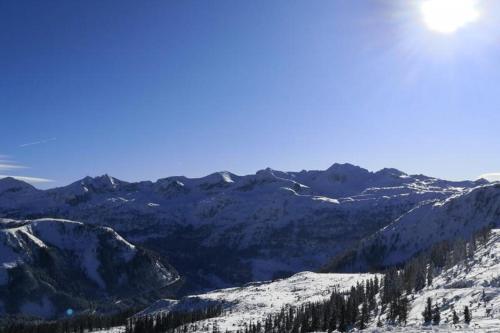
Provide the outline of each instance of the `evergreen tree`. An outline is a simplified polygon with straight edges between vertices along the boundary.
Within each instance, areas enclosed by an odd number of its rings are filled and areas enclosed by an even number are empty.
[[[433,281],[434,269],[432,262],[430,262],[427,268],[427,286],[431,286]]]
[[[388,317],[391,322],[391,323],[395,323],[399,313],[399,308],[398,299],[396,298],[394,299],[393,299],[389,305],[389,312]]]
[[[471,315],[470,311],[468,306],[465,306],[464,311],[464,321],[468,324],[470,323],[472,318]]]
[[[362,307],[359,325],[360,330],[361,329],[365,329],[367,324],[369,320],[369,308],[367,302],[365,302],[367,301],[363,302]]]
[[[458,324],[459,322],[459,318],[455,310],[453,310],[453,324]]]
[[[427,257],[422,257],[417,260],[416,259],[415,278],[415,291],[417,291],[422,290],[425,286],[426,281],[427,261]]]
[[[408,317],[409,307],[409,302],[406,296],[405,295],[399,302],[399,316],[398,314],[400,324],[406,325]]]
[[[432,313],[432,317],[433,325],[439,325],[440,321],[440,312],[439,308],[437,304],[436,303],[434,309]]]
[[[430,297],[428,298],[427,299],[427,303],[424,311],[422,314],[424,319],[424,323],[427,325],[429,325],[431,323],[432,319],[432,301]]]

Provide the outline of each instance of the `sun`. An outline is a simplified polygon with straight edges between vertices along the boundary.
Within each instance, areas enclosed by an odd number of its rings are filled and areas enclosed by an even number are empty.
[[[421,10],[423,17],[423,19],[429,29],[444,34],[451,34],[468,24],[477,20],[480,16],[476,0],[425,0],[421,5]]]

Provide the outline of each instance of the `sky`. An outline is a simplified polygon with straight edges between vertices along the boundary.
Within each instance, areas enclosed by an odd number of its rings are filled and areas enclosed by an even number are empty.
[[[84,177],[106,174],[129,181],[150,180],[176,175],[196,177],[223,170],[245,175],[267,167],[282,170],[325,169],[335,162],[349,162],[374,171],[386,167],[394,167],[412,174],[423,174],[449,179],[475,179],[486,173],[500,173],[500,87],[500,4],[495,0],[477,0],[478,19],[451,33],[436,32],[426,23],[421,10],[423,1],[361,0],[290,1],[286,0],[128,1],[91,0],[83,1],[0,0],[0,175],[20,176],[42,188],[61,186]]]

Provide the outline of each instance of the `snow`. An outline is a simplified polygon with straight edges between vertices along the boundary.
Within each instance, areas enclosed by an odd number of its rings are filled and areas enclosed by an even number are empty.
[[[339,200],[326,197],[319,196],[315,196],[311,198],[314,200],[321,201],[336,204],[340,204]]]
[[[500,332],[500,229],[495,229],[486,244],[478,247],[474,256],[442,272],[435,277],[431,286],[409,296],[410,306],[408,323],[405,327],[386,325],[380,329],[376,327],[376,319],[372,319],[371,327],[363,331],[372,333],[385,332],[420,332],[424,331],[441,332]],[[330,296],[333,289],[346,290],[360,282],[376,276],[372,274],[323,274],[303,272],[286,279],[271,281],[251,283],[241,287],[218,290],[204,294],[189,296],[179,300],[159,300],[137,316],[173,311],[191,310],[213,304],[220,304],[226,309],[222,316],[197,322],[197,327],[213,327],[214,323],[223,331],[235,331],[242,328],[245,323],[263,321],[268,315],[279,312],[283,306],[299,306],[304,303],[325,300]],[[439,304],[441,315],[441,326],[423,326],[422,314],[428,297]],[[471,309],[472,321],[470,325],[463,323],[463,310],[466,305]],[[461,319],[459,324],[453,326],[451,316],[454,308]]]
[[[175,241],[161,241],[180,239],[186,229],[205,236],[192,238],[193,254],[204,249],[221,249],[248,254],[235,265],[231,265],[223,272],[213,264],[202,268],[195,267],[185,274],[198,275],[208,284],[201,286],[199,290],[213,289],[254,280],[272,279],[280,269],[294,273],[306,270],[316,270],[325,264],[325,258],[330,258],[387,225],[412,208],[428,201],[437,202],[476,186],[476,182],[452,182],[419,175],[409,175],[394,169],[385,169],[374,172],[348,164],[336,164],[327,170],[288,172],[266,169],[250,175],[240,176],[224,171],[199,178],[169,177],[153,182],[128,183],[106,175],[94,178],[88,177],[64,187],[44,191],[35,189],[0,193],[0,216],[14,216],[18,218],[28,218],[32,216],[57,216],[96,225],[107,225],[125,235],[133,242],[146,246],[151,243],[162,244],[159,252],[172,256],[176,255]],[[92,252],[90,248],[85,261],[88,272],[98,281],[92,261]],[[236,267],[241,267],[248,262],[252,263],[247,273],[235,272]],[[267,263],[285,263],[274,268]],[[188,260],[194,259],[191,253],[184,253]]]
[[[387,325],[381,328],[376,328],[376,319],[372,319],[371,326],[362,332],[376,333],[387,332],[472,332],[485,333],[500,332],[500,229],[494,229],[489,239],[485,244],[478,247],[473,257],[443,271],[434,278],[432,285],[410,296],[410,311],[407,325],[403,327]],[[241,287],[218,290],[203,294],[185,297],[180,300],[160,300],[138,314],[140,316],[172,311],[186,311],[216,304],[221,304],[226,312],[219,317],[196,322],[197,328],[218,326],[221,331],[235,331],[242,328],[245,323],[263,321],[268,315],[277,313],[285,306],[299,306],[305,303],[326,300],[334,289],[347,290],[358,283],[375,276],[374,274],[321,274],[309,272],[303,272],[286,279],[251,283]],[[437,326],[423,326],[422,313],[428,297],[439,304],[441,315],[441,324]],[[469,326],[463,322],[463,308],[468,305],[472,314],[472,321]],[[456,326],[451,323],[451,315],[454,307],[461,320]],[[114,332],[118,333],[120,328],[116,328]]]
[[[15,288],[27,288],[30,292],[26,293],[6,294],[5,304],[9,304],[8,311],[12,312],[12,303],[21,305],[15,313],[45,317],[49,317],[62,306],[68,306],[55,294],[62,291],[71,299],[81,298],[89,288],[95,289],[95,294],[89,295],[91,301],[100,297],[129,297],[129,293],[140,293],[163,288],[180,280],[177,272],[154,257],[139,250],[109,227],[95,226],[69,220],[45,218],[41,219],[20,221],[0,219],[0,292],[5,293],[5,289],[11,287],[13,281],[9,281],[9,271],[20,265],[27,274],[40,271],[47,277],[42,283],[34,273],[29,279],[20,279]],[[58,275],[56,271],[66,271],[80,275],[74,279],[74,283],[68,287],[66,280]],[[146,260],[135,267],[145,274],[138,277],[136,272],[132,273],[127,265],[135,258]],[[44,254],[49,252],[55,259],[50,267],[45,267]],[[112,274],[119,274],[114,280]],[[111,286],[109,281],[115,281]],[[0,316],[6,313],[0,311]],[[38,282],[33,284],[32,279]]]
[[[263,320],[270,314],[278,313],[286,305],[299,306],[306,303],[320,301],[328,299],[335,288],[341,290],[348,289],[357,283],[376,276],[372,274],[323,274],[308,272],[303,272],[286,279],[271,281],[250,283],[241,287],[218,290],[204,294],[186,297],[179,300],[160,300],[138,314],[138,316],[167,312],[175,310],[187,310],[212,304],[222,304],[226,312],[220,317],[209,319],[196,323],[200,326],[217,324],[222,331],[234,331],[242,328],[243,324]]]
[[[258,267],[259,263],[282,262],[294,257],[294,262],[285,269],[294,272],[319,269],[324,263],[323,258],[335,256],[340,251],[351,246],[361,238],[372,234],[382,226],[389,224],[406,211],[427,200],[443,200],[474,186],[475,182],[451,182],[423,176],[408,176],[394,168],[373,172],[348,164],[337,164],[324,171],[285,172],[269,169],[258,171],[255,175],[238,176],[225,171],[199,178],[171,177],[152,182],[128,183],[114,179],[111,183],[109,176],[89,177],[65,187],[21,196],[12,194],[0,196],[0,212],[6,212],[62,216],[92,224],[109,225],[119,232],[127,234],[131,241],[145,243],[156,238],[174,238],[187,227],[192,227],[194,231],[209,230],[203,239],[195,240],[194,247],[221,248],[232,247],[236,252],[251,250],[252,270],[256,275],[245,277],[240,281],[230,281],[229,275],[207,269],[202,274],[214,277],[213,281],[222,280],[220,284],[203,286],[207,288],[218,288],[226,285],[253,280],[271,279],[278,272],[267,266]],[[169,245],[165,243],[165,250],[170,251]],[[318,259],[318,252],[324,257]]]
[[[465,190],[450,196],[442,200],[430,200],[424,201],[398,218],[392,223],[384,227],[378,232],[362,241],[357,251],[358,257],[357,261],[353,263],[353,268],[362,270],[367,264],[362,256],[363,252],[374,244],[378,247],[384,245],[386,249],[390,249],[384,255],[381,264],[388,266],[403,262],[418,252],[427,248],[440,241],[458,238],[468,239],[473,233],[485,227],[492,226],[500,226],[500,187],[496,184],[488,184]]]
[[[422,321],[422,312],[428,297],[433,298],[433,303],[437,301],[441,308],[442,321],[451,321],[453,307],[462,319],[464,306],[468,305],[472,313],[472,321],[471,325],[477,332],[495,328],[496,332],[500,331],[500,229],[495,229],[490,239],[484,246],[479,247],[473,258],[467,260],[443,272],[434,279],[432,286],[425,289],[417,294],[413,303],[408,322],[410,326],[419,326]]]
[[[376,328],[375,320],[371,323],[371,327],[365,331],[370,333],[389,332],[421,332],[425,331],[440,332],[476,332],[481,333],[492,332],[500,332],[500,229],[495,229],[487,243],[477,249],[473,257],[465,260],[450,268],[443,271],[434,278],[432,286],[428,286],[422,290],[409,296],[410,308],[407,325],[403,327],[386,325],[381,328]],[[441,319],[440,325],[434,326],[424,326],[422,316],[427,300],[430,296],[433,305],[437,302],[440,309]],[[472,317],[470,326],[463,322],[463,310],[465,306],[469,307]],[[457,325],[452,324],[452,316],[453,308],[461,319]]]
[[[114,327],[108,330],[99,330],[88,332],[91,333],[125,333],[126,331],[125,327],[123,326],[119,326],[121,327]]]
[[[98,271],[100,263],[97,257],[97,249],[99,242],[96,235],[81,233],[78,227],[82,227],[83,223],[63,220],[61,225],[61,220],[40,219],[42,220],[34,220],[31,225],[32,231],[48,243],[61,249],[72,251],[80,257],[82,265],[88,276],[102,288],[105,289],[105,284]]]
[[[63,219],[50,219],[46,218],[29,221],[20,221],[15,223],[11,220],[7,221],[14,225],[0,230],[0,285],[7,283],[7,270],[13,267],[18,262],[29,262],[32,251],[31,247],[38,248],[56,247],[62,250],[70,251],[79,257],[83,268],[87,275],[103,289],[105,285],[98,271],[100,264],[97,254],[100,245],[99,232],[107,233],[117,244],[120,244],[121,256],[127,261],[131,260],[137,251],[133,245],[128,242],[110,228],[102,227],[93,231],[89,227],[82,223]],[[6,224],[7,220],[3,220],[2,224]]]

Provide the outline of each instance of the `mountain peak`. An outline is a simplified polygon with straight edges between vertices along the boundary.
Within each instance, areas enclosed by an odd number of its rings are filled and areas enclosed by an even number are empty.
[[[84,181],[94,184],[97,184],[115,187],[121,183],[125,182],[106,174],[103,175],[95,177],[86,177],[85,176]]]
[[[86,193],[89,190],[97,191],[114,190],[118,188],[122,185],[127,184],[127,182],[123,181],[106,174],[100,176],[94,177],[87,176],[84,178],[70,185],[70,187],[78,186],[79,188],[82,187],[84,188]]]
[[[233,179],[238,177],[236,175],[228,171],[220,171],[207,176],[207,178],[217,179],[216,180],[225,182],[226,183],[233,183],[234,181]]]
[[[25,182],[20,180],[13,177],[6,177],[0,179],[0,193],[2,193],[8,191],[16,191],[26,189],[35,189],[33,186]]]
[[[393,168],[384,168],[376,172],[376,174],[381,175],[385,175],[389,176],[398,177],[407,176],[407,174],[397,169]]]
[[[350,174],[366,174],[370,173],[368,170],[358,166],[348,163],[335,163],[325,171],[341,174],[347,175]]]
[[[491,183],[491,182],[484,178],[480,178],[476,180],[473,182],[479,186],[482,185],[486,185]]]

